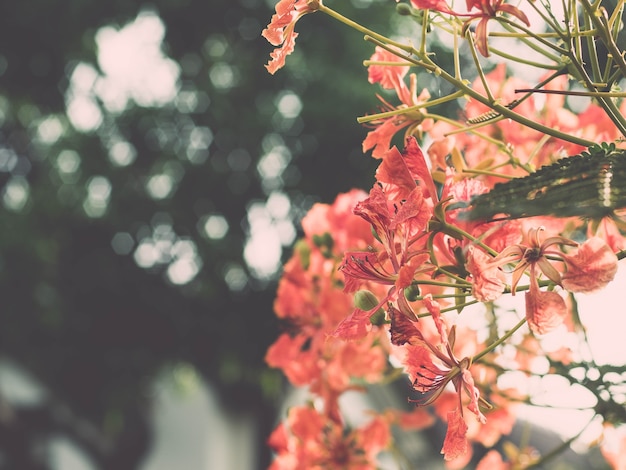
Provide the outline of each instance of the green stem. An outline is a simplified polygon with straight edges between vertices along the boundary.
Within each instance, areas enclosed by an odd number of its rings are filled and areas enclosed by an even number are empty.
[[[495,341],[482,351],[476,355],[472,357],[471,362],[472,363],[479,361],[483,357],[492,351],[497,347],[503,343],[508,339],[518,330],[526,323],[526,318],[523,318],[510,330],[497,340]]]
[[[415,105],[380,113],[360,117],[356,118],[358,123],[364,123],[404,114],[421,109],[426,107],[430,107],[439,105],[461,97],[465,94],[461,91],[457,91],[449,95]]]
[[[480,132],[475,130],[483,126],[480,125],[466,126],[458,121],[449,118],[445,116],[429,113],[425,113],[423,118],[431,118],[434,120],[445,122],[457,128],[444,134],[445,137],[462,132],[469,132],[498,147],[499,150],[511,156],[511,153],[507,144],[486,134]]]
[[[558,56],[553,55],[544,49],[541,48],[527,39],[525,43],[534,50],[559,63],[559,57],[561,55],[565,55],[568,51],[559,46],[536,34],[522,25],[503,16],[500,16],[499,19],[501,24],[506,27],[508,25],[513,29],[519,30],[527,38],[532,38],[544,45],[558,54]]]
[[[623,53],[616,44],[612,35],[612,28],[602,10],[600,10],[600,4],[599,2],[593,6],[586,0],[579,0],[588,15],[594,26],[598,31],[600,38],[615,61],[621,72],[623,77],[626,77],[626,62]],[[617,6],[621,8],[621,4]]]
[[[568,134],[561,131],[541,124],[531,119],[521,115],[494,100],[490,100],[475,90],[464,80],[457,79],[442,69],[426,55],[418,59],[408,56],[399,56],[405,60],[432,72],[439,76],[459,90],[463,91],[467,95],[497,112],[505,117],[509,118],[527,127],[537,130],[537,131],[577,145],[588,147],[595,143],[589,140]],[[367,37],[366,39],[388,50],[390,50],[385,43],[380,41],[373,37]],[[411,49],[414,54],[419,53],[415,49]]]
[[[515,55],[507,53],[493,47],[489,47],[490,52],[503,58],[522,64],[531,66],[537,68],[552,70],[556,70],[561,68],[563,66],[560,64],[547,64],[541,63],[524,58],[518,54]]]
[[[511,175],[507,175],[499,173],[493,171],[476,169],[465,169],[464,168],[463,173],[478,174],[488,176],[496,177],[506,179],[515,179],[516,177]]]

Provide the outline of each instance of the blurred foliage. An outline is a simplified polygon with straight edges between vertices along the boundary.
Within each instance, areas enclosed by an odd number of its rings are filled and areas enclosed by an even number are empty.
[[[330,202],[338,192],[370,185],[375,162],[357,148],[366,131],[355,122],[354,111],[366,114],[378,106],[361,63],[373,46],[358,40],[358,33],[313,14],[298,23],[298,47],[285,69],[272,78],[264,69],[271,47],[259,35],[273,12],[273,2],[257,0],[156,0],[149,2],[70,0],[3,3],[0,7],[0,180],[2,201],[0,243],[0,358],[15,363],[33,375],[48,392],[40,406],[15,407],[0,416],[0,468],[50,468],[36,448],[44,437],[60,431],[72,437],[102,468],[134,468],[149,448],[149,389],[156,374],[175,363],[188,363],[221,392],[225,404],[258,415],[260,439],[269,433],[282,386],[280,376],[263,365],[264,352],[280,331],[271,311],[277,275],[257,278],[246,265],[243,252],[250,227],[248,209],[276,194],[289,197],[288,221],[295,225],[314,201]],[[105,25],[119,29],[147,11],[157,14],[165,26],[163,53],[181,67],[176,98],[163,106],[140,106],[132,102],[120,112],[108,112],[102,101],[90,96],[102,112],[102,123],[89,132],[76,131],[65,111],[71,97],[71,76],[82,63],[99,72],[96,33]],[[385,2],[356,5],[344,1],[337,7],[352,17],[374,19],[383,31],[393,9]],[[272,178],[262,178],[257,165],[276,144],[289,150],[285,168]],[[302,112],[287,118],[276,110],[284,94],[300,97]],[[204,226],[211,214],[229,225],[225,236],[208,237]],[[189,282],[177,277],[173,264],[186,256],[186,268],[200,268]],[[263,441],[259,442],[262,468],[269,460]],[[284,243],[283,259],[289,255],[288,243]]]

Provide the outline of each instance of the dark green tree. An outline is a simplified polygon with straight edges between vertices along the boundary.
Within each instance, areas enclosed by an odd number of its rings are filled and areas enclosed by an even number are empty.
[[[51,466],[36,450],[42,439],[60,432],[71,438],[103,468],[134,469],[150,447],[148,390],[157,373],[180,362],[190,364],[219,391],[225,405],[257,416],[261,469],[270,461],[263,439],[272,428],[282,386],[281,377],[263,365],[264,352],[280,331],[271,310],[277,272],[258,273],[249,267],[243,253],[251,228],[249,211],[255,202],[262,208],[273,195],[290,201],[283,222],[296,228],[300,218],[314,201],[330,202],[338,192],[369,185],[375,162],[360,153],[358,144],[366,132],[356,123],[354,112],[368,113],[377,107],[361,63],[373,49],[347,29],[312,16],[299,24],[299,51],[290,58],[288,67],[272,78],[263,68],[272,47],[259,36],[274,7],[259,0],[156,0],[145,4],[122,1],[6,2],[0,7],[3,26],[0,30],[0,294],[0,357],[18,365],[36,378],[48,392],[42,404],[27,407],[9,403],[10,415],[0,414],[0,468],[45,469]],[[115,111],[88,78],[107,76],[98,58],[97,35],[106,26],[118,31],[141,15],[160,19],[165,29],[161,50],[177,70],[176,95],[156,105],[131,99]],[[357,17],[365,15],[384,25],[391,9],[375,2],[366,11],[346,2],[346,12]],[[289,254],[288,242],[283,244],[283,259]],[[284,158],[273,161],[272,152]]]

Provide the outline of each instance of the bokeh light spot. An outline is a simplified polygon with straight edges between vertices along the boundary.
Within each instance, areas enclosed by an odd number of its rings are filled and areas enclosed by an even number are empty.
[[[114,165],[122,167],[127,166],[131,164],[135,161],[136,157],[136,151],[133,145],[128,142],[124,141],[117,141],[110,146],[109,151],[109,159]]]
[[[105,214],[108,204],[112,188],[111,184],[107,178],[102,176],[95,176],[90,178],[86,185],[87,191],[87,197],[83,203],[83,207],[87,215],[91,217],[100,217]]]
[[[111,244],[112,248],[116,254],[121,255],[127,255],[131,253],[134,246],[134,242],[133,238],[129,233],[125,232],[118,232],[112,237]]]
[[[48,145],[55,144],[63,134],[64,126],[60,119],[56,116],[51,115],[39,122],[37,126],[37,140],[42,143]]]
[[[174,184],[173,179],[170,175],[166,174],[159,174],[151,176],[147,183],[146,188],[150,196],[155,199],[163,199],[169,196],[173,189]]]
[[[240,292],[246,287],[248,280],[245,270],[239,265],[234,263],[231,263],[226,266],[224,270],[224,279],[230,290],[234,292]]]
[[[74,128],[80,132],[88,133],[94,131],[101,125],[103,118],[102,111],[92,97],[78,95],[80,96],[73,97],[68,103],[66,109],[67,116]]]
[[[206,235],[209,239],[216,240],[222,239],[227,234],[229,229],[229,225],[227,221],[223,216],[219,215],[211,215],[205,218],[203,225],[203,230]]]
[[[100,96],[107,108],[109,103],[114,104],[113,108],[119,111],[119,97],[114,97],[115,93],[144,107],[165,105],[174,99],[178,90],[178,82],[180,71],[178,64],[164,55],[160,49],[165,33],[165,27],[161,19],[153,12],[146,11],[139,14],[135,21],[118,30],[111,27],[103,27],[96,34],[95,38],[98,48],[98,62],[104,74],[99,80],[97,90],[104,91]]]
[[[277,108],[283,117],[288,119],[292,119],[298,116],[302,109],[302,103],[298,95],[290,91],[286,91],[278,98],[277,103]]]
[[[25,178],[17,176],[10,179],[5,186],[2,199],[4,206],[8,209],[15,211],[21,211],[27,203],[30,190],[29,185]]]

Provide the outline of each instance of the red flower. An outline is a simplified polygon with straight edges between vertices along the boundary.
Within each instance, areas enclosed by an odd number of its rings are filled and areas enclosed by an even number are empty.
[[[452,384],[458,396],[458,408],[448,414],[448,430],[442,452],[447,460],[452,460],[467,452],[466,434],[468,429],[463,417],[463,394],[470,398],[467,407],[482,424],[487,421],[479,408],[480,394],[470,373],[471,359],[468,357],[458,360],[454,354],[455,334],[456,330],[454,326],[448,331],[441,316],[439,303],[434,301],[431,294],[426,294],[423,301],[435,324],[440,341],[440,345],[435,345],[428,341],[414,323],[398,312],[392,309],[392,320],[391,333],[392,343],[396,345],[408,344],[405,366],[413,382],[413,388],[424,394],[424,398],[416,402],[422,406],[431,404],[439,398],[448,384]]]
[[[266,66],[267,70],[272,74],[284,66],[286,57],[293,52],[295,45],[295,40],[299,34],[294,31],[296,22],[303,16],[318,9],[322,0],[280,0],[275,7],[276,12],[272,17],[271,21],[267,28],[262,31],[262,36],[268,40],[271,44],[278,47],[270,54],[271,60]]]

